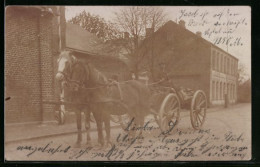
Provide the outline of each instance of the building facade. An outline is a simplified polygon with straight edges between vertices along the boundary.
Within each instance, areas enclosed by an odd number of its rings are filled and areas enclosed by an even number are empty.
[[[127,80],[125,74],[128,69],[125,63],[119,59],[111,55],[110,51],[106,51],[106,46],[94,35],[88,32],[79,26],[75,25],[67,24],[65,18],[65,7],[53,6],[12,6],[6,8],[5,15],[5,91],[5,97],[10,100],[5,101],[5,120],[7,124],[17,123],[50,121],[54,119],[54,112],[57,108],[52,105],[44,104],[43,101],[53,101],[60,99],[60,92],[59,85],[55,78],[57,71],[57,60],[60,52],[65,49],[72,50],[79,59],[93,64],[109,78],[116,74],[119,80]]]
[[[10,6],[6,8],[5,15],[5,94],[5,98],[9,97],[9,101],[5,101],[5,117],[6,123],[33,122],[39,122],[43,121],[46,114],[52,112],[54,106],[48,105],[43,105],[42,100],[52,100],[55,98],[54,75],[54,51],[58,49],[54,47],[55,42],[53,38],[54,27],[57,23],[53,22],[55,17],[57,17],[57,11],[56,7],[20,6]]]
[[[213,105],[222,104],[226,103],[225,102],[225,95],[226,95],[230,103],[235,103],[237,100],[237,90],[238,70],[237,72],[238,66],[238,59],[227,53],[213,46],[211,49],[211,74],[210,78],[211,82],[210,87],[211,91],[210,92],[210,100]]]
[[[202,38],[201,33],[199,32],[195,34],[185,28],[185,22],[180,20],[179,24],[172,21],[170,21],[144,40],[142,44],[136,53],[137,54],[144,55],[145,59],[140,64],[139,71],[148,71],[152,74],[150,78],[150,82],[154,82],[158,80],[163,76],[161,72],[166,72],[176,87],[190,88],[196,90],[200,89],[206,93],[208,100],[210,106],[224,104],[225,100],[225,93],[230,103],[235,103],[237,100],[237,77],[238,59],[216,46]]]

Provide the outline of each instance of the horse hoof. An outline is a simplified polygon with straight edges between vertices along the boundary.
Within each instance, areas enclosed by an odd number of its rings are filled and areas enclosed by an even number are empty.
[[[107,141],[109,142],[106,142],[105,147],[106,148],[112,148],[113,144],[111,141]]]
[[[144,139],[137,139],[137,143],[140,144],[142,144],[144,141]]]
[[[91,142],[87,142],[86,145],[90,147],[92,147],[92,143]]]
[[[81,142],[76,142],[74,145],[75,148],[77,148],[81,147]]]
[[[95,145],[93,150],[98,151],[100,151],[104,149],[104,143],[103,145],[99,143],[100,144]]]

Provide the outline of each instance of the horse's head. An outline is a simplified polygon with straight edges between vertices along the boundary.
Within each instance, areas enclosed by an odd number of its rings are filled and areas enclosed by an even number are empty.
[[[57,61],[58,65],[58,71],[56,75],[56,79],[61,82],[64,81],[66,81],[70,75],[72,68],[71,70],[74,60],[75,62],[75,58],[70,51],[64,51],[62,52],[61,52]]]

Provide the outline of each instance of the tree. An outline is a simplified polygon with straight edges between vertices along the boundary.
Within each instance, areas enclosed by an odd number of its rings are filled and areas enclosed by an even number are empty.
[[[79,25],[86,30],[94,34],[101,39],[105,40],[103,41],[114,39],[119,37],[120,35],[120,33],[114,25],[113,23],[109,22],[107,22],[102,18],[97,15],[93,15],[88,12],[84,11],[74,17],[68,21],[70,23]]]
[[[166,17],[167,15],[161,7],[147,7],[135,6],[133,7],[123,7],[119,12],[115,12],[115,21],[121,31],[128,32],[130,36],[130,41],[128,42],[132,44],[126,49],[128,50],[132,60],[135,75],[138,79],[139,65],[140,63],[143,59],[145,54],[137,54],[136,52],[140,44],[140,41],[145,37],[146,29],[149,28],[153,32],[155,31],[163,25],[166,21]]]
[[[250,76],[246,73],[245,66],[243,64],[239,64],[238,71],[238,102],[251,102],[251,81]]]
[[[238,71],[238,84],[241,85],[247,80],[248,80],[249,76],[246,72],[245,67],[243,64],[239,64]]]

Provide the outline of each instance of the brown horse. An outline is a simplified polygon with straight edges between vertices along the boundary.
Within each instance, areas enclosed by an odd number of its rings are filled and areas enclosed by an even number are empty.
[[[106,142],[110,144],[110,114],[115,115],[129,114],[131,118],[133,118],[135,124],[142,127],[144,124],[144,117],[150,112],[150,104],[149,100],[150,96],[150,92],[147,86],[140,82],[135,80],[132,80],[120,83],[116,82],[109,82],[107,78],[90,63],[85,64],[76,59],[70,51],[63,51],[60,55],[58,62],[58,72],[56,76],[63,86],[65,83],[70,83],[70,93],[69,95],[72,102],[79,103],[88,103],[88,105],[84,105],[74,106],[77,117],[78,138],[77,143],[80,143],[82,138],[81,125],[81,110],[85,112],[86,119],[87,141],[90,141],[89,128],[90,130],[90,112],[92,112],[96,121],[98,133],[98,141],[103,147],[104,143],[104,139],[102,131],[102,124],[105,123],[106,137]]]

